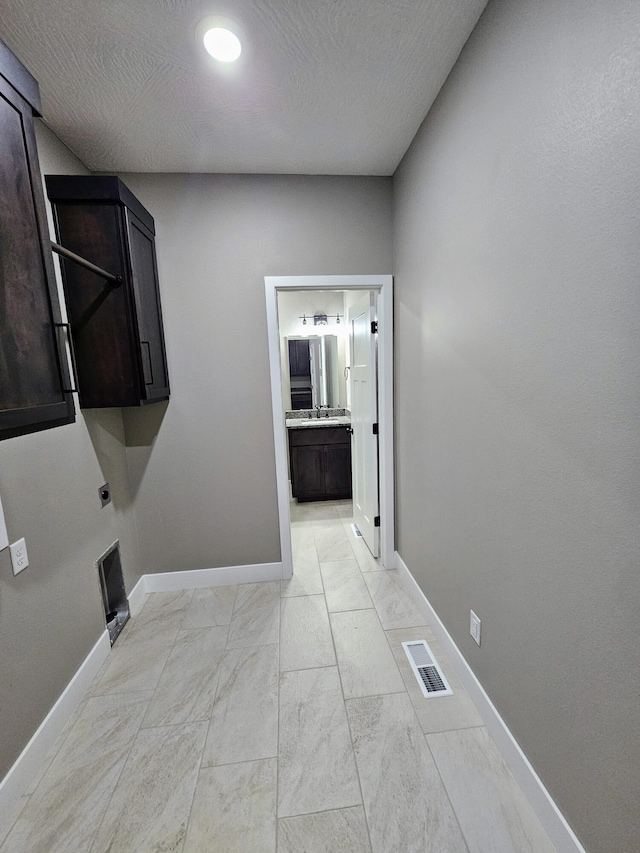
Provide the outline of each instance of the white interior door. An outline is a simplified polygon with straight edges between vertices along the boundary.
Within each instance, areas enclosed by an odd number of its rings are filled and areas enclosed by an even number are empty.
[[[352,444],[352,483],[354,520],[373,556],[379,557],[379,527],[375,527],[375,519],[378,514],[379,501],[378,478],[378,436],[374,432],[374,426],[377,422],[377,391],[376,340],[371,328],[376,316],[374,293],[368,292],[350,307],[348,314],[351,364],[350,378]]]

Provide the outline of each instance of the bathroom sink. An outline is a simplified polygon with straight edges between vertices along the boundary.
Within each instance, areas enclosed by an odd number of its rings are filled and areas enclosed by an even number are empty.
[[[341,422],[347,424],[347,419],[343,416],[339,416],[337,417],[331,417],[309,418],[297,419],[297,424],[307,426],[312,426],[310,425],[318,426],[324,424],[335,424]]]

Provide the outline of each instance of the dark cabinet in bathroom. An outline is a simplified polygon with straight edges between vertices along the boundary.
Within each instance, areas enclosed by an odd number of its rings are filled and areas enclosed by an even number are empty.
[[[300,502],[344,498],[351,497],[351,437],[345,426],[338,427],[321,427],[293,428],[289,429],[290,464],[291,470],[293,496]]]
[[[58,240],[62,245],[110,273],[122,276],[122,285],[115,285],[71,261],[62,261],[63,279],[72,340],[74,344],[80,405],[84,408],[140,406],[169,399],[169,386],[156,262],[154,219],[132,193],[116,176],[51,176],[46,176],[47,193],[52,203]]]
[[[290,377],[310,377],[310,360],[309,341],[304,339],[298,340],[288,340]]]

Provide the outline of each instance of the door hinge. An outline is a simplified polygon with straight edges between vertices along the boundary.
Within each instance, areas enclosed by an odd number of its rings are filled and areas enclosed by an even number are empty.
[[[374,435],[378,435],[379,433],[379,426],[377,422],[372,424],[372,430]]]
[[[377,334],[378,332],[378,322],[376,321],[372,321],[371,324],[371,333],[373,334]]]
[[[374,519],[374,527],[380,527],[380,516],[376,516]]]

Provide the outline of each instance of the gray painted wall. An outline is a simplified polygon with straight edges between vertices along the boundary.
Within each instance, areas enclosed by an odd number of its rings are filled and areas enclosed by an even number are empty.
[[[127,473],[122,416],[118,408],[77,414],[77,423],[0,442],[0,487],[10,542],[25,536],[30,566],[14,578],[8,549],[0,552],[0,776],[3,777],[68,683],[105,628],[95,562],[116,539],[120,539],[126,586],[130,591],[139,577],[136,538]],[[86,170],[43,124],[36,124],[41,169],[43,173],[84,174]],[[112,488],[113,503],[101,510],[97,490],[107,480]]]
[[[391,269],[391,178],[128,174],[121,177],[155,217],[159,271],[172,396],[168,406],[126,411],[127,453],[145,573],[262,563],[280,560],[264,284],[264,275],[389,273]]]
[[[492,0],[394,179],[397,373],[398,549],[589,853],[632,853],[640,836],[639,744],[638,565],[640,549],[640,417],[639,163],[640,115],[639,10],[637,0],[603,3],[593,0]],[[482,618],[482,648],[476,648],[467,631],[470,607]]]

